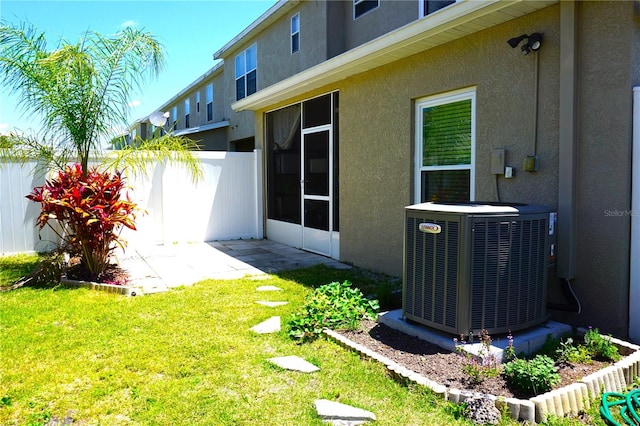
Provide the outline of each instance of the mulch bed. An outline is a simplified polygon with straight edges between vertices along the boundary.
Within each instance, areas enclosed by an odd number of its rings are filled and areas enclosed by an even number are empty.
[[[90,281],[99,283],[126,286],[129,282],[129,274],[118,265],[111,262],[100,275],[94,280],[89,272],[89,271],[80,264],[80,260],[77,258],[72,258],[66,272],[66,276],[68,279],[82,281]]]
[[[446,350],[436,345],[402,333],[383,324],[379,324],[373,321],[364,320],[358,330],[350,331],[336,331],[352,341],[364,346],[392,360],[408,369],[420,374],[439,384],[458,389],[489,394],[497,396],[527,399],[527,397],[510,388],[501,376],[487,378],[479,384],[474,384],[462,370],[463,364],[463,358],[460,354]],[[575,382],[579,379],[603,368],[610,364],[594,360],[592,364],[568,364],[559,368],[558,372],[561,377],[561,382],[553,388],[560,388]]]

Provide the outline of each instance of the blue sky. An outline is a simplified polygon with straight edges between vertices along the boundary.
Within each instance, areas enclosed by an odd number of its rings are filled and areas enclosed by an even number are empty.
[[[214,64],[212,55],[273,5],[276,0],[225,0],[173,1],[153,0],[123,1],[114,0],[54,1],[0,0],[0,19],[10,23],[29,22],[47,34],[52,50],[61,37],[75,43],[87,29],[106,35],[114,33],[126,25],[132,25],[150,32],[164,45],[166,65],[158,80],[149,79],[142,93],[136,94],[131,110],[131,121],[149,114],[211,68]],[[13,129],[36,130],[40,128],[40,123],[16,110],[16,98],[0,86],[0,134]]]

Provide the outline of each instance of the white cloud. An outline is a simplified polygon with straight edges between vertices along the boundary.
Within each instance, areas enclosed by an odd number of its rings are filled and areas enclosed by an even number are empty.
[[[138,27],[139,25],[139,23],[137,21],[133,20],[127,20],[123,22],[120,25],[121,28],[132,27]]]
[[[7,134],[8,132],[7,130],[9,126],[7,123],[0,123],[0,135]]]
[[[140,100],[136,99],[137,100],[133,100],[128,103],[128,106],[134,108],[141,105],[142,102]]]

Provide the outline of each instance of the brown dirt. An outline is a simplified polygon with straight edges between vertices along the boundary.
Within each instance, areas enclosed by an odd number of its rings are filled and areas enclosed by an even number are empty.
[[[70,262],[71,266],[67,270],[67,278],[74,280],[87,281],[92,281],[104,284],[109,284],[126,286],[129,281],[129,277],[128,273],[116,264],[109,264],[106,268],[104,272],[99,275],[97,279],[91,279],[91,275],[79,262],[79,258],[73,258]]]
[[[407,335],[382,324],[367,320],[362,322],[360,329],[353,331],[337,331],[342,335],[394,361],[408,369],[420,374],[442,385],[459,389],[490,394],[498,396],[526,399],[527,397],[510,388],[501,376],[487,378],[479,384],[474,384],[462,370],[464,358],[460,354],[446,350],[428,342]],[[561,377],[561,382],[553,388],[563,387],[608,365],[607,363],[594,360],[592,364],[565,365],[560,367],[558,371]]]

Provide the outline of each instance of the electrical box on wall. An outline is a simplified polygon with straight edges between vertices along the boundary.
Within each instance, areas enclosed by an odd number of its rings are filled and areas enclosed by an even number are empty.
[[[491,154],[491,174],[498,175],[503,175],[505,172],[505,153],[506,153],[505,149],[494,149]]]
[[[514,174],[513,169],[513,167],[508,166],[506,167],[505,168],[505,178],[508,179],[513,178]]]
[[[523,162],[523,170],[526,171],[530,172],[534,172],[538,171],[539,164],[538,157],[537,155],[532,155],[526,157]]]

